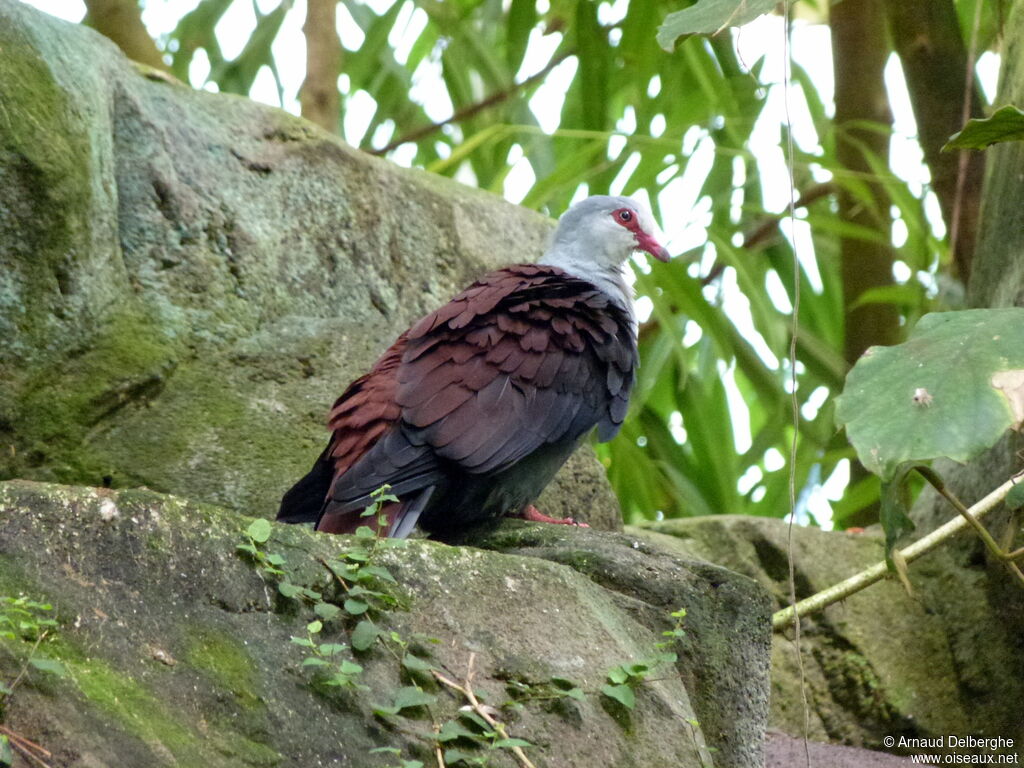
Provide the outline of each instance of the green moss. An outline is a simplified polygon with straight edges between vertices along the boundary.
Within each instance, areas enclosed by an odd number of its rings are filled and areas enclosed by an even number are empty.
[[[259,682],[257,676],[253,674],[255,663],[243,644],[221,630],[210,627],[192,627],[187,630],[185,658],[189,664],[207,674],[218,684],[232,693],[241,705],[248,708],[261,707],[262,703],[256,692]]]
[[[29,442],[6,461],[7,467],[0,466],[0,472],[6,475],[29,474],[18,463],[39,461],[36,457],[60,456],[52,470],[53,478],[62,482],[98,485],[114,471],[100,457],[83,447],[91,432],[103,419],[132,402],[146,400],[161,389],[178,353],[177,345],[166,338],[158,327],[141,315],[127,311],[111,318],[83,354],[42,369],[24,384],[14,420],[15,431]]]

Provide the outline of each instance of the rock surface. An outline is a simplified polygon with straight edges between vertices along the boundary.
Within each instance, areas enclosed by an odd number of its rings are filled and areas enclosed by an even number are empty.
[[[107,41],[87,28],[60,22],[12,0],[0,4],[0,257],[0,476],[99,486],[152,488],[262,516],[272,516],[283,491],[306,472],[326,442],[325,417],[332,402],[405,328],[490,268],[515,261],[533,261],[542,251],[551,224],[543,217],[483,192],[369,157],[287,113],[236,97],[210,94],[140,73]],[[542,500],[546,513],[579,517],[602,529],[621,529],[616,504],[593,453],[587,447],[574,457]]]
[[[885,737],[932,738],[950,736],[1005,737],[1016,745],[1005,753],[1019,756],[1024,739],[1019,703],[1024,697],[1024,644],[1018,631],[1020,591],[1016,584],[998,588],[976,540],[966,533],[961,539],[916,561],[911,567],[912,597],[896,580],[885,580],[804,620],[801,647],[810,717],[808,737],[816,741],[829,741],[883,750]],[[675,551],[683,555],[711,561],[756,580],[771,593],[776,610],[788,604],[788,526],[780,520],[728,515],[653,523],[634,532],[662,550]],[[793,532],[798,600],[812,595],[883,559],[882,533],[847,533],[795,527]],[[798,665],[792,634],[773,636],[770,726],[792,735],[802,735],[804,718]],[[910,750],[967,756],[972,750]]]
[[[273,583],[235,551],[250,518],[143,490],[108,491],[14,481],[0,484],[0,594],[25,594],[54,603],[60,626],[39,652],[65,662],[70,673],[61,679],[33,671],[14,693],[4,713],[7,726],[54,752],[53,766],[386,766],[396,761],[369,750],[386,745],[402,749],[403,758],[434,759],[428,736],[434,726],[457,716],[463,697],[424,683],[438,702],[407,717],[375,717],[373,708],[390,704],[402,684],[399,663],[378,643],[365,653],[342,652],[366,668],[360,678],[371,690],[348,694],[317,686],[302,665],[305,650],[291,642],[315,616],[308,605],[280,597]],[[509,686],[542,688],[554,678],[567,678],[587,692],[582,699],[528,700],[519,708],[501,709],[512,736],[535,743],[528,751],[538,768],[590,768],[595,765],[759,768],[767,695],[768,600],[755,582],[717,567],[657,552],[626,535],[554,528],[510,521],[488,539],[514,555],[415,540],[374,560],[394,573],[402,605],[378,618],[378,624],[412,642],[453,680],[463,681],[471,655],[475,657],[474,689],[499,709],[509,698]],[[352,544],[352,537],[317,535],[302,527],[276,525],[266,550],[284,555],[293,580],[342,602],[320,560]],[[667,608],[688,609],[678,663],[657,666],[649,682],[636,688],[636,708],[629,711],[598,692],[614,666],[651,657],[669,622]],[[0,641],[0,671],[18,667],[32,644]],[[324,629],[323,640],[349,645],[353,621],[333,621]],[[490,765],[515,765],[506,751],[496,750]]]

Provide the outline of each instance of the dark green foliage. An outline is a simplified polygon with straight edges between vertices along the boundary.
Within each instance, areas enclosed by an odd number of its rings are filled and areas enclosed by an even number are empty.
[[[958,149],[984,149],[993,144],[1001,142],[1024,140],[1024,112],[1011,104],[1001,108],[986,119],[970,119],[961,131],[953,135],[943,149],[946,151]]]

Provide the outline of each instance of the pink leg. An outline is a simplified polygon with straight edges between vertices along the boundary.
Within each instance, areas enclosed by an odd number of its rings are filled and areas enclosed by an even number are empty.
[[[535,506],[531,504],[520,514],[521,518],[527,521],[554,524],[573,525],[585,528],[589,528],[588,524],[576,521],[573,517],[567,517],[563,519],[558,519],[547,516],[540,512]]]

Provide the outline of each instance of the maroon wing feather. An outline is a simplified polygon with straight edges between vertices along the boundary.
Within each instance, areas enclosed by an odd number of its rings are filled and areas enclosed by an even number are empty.
[[[611,439],[623,419],[636,368],[636,349],[629,315],[588,282],[572,277],[558,269],[540,265],[521,265],[493,272],[411,328],[397,375],[396,401],[417,438],[432,446],[439,457],[456,462],[471,473],[501,471],[546,443],[575,439],[596,425],[601,425],[601,439]]]
[[[328,420],[328,427],[333,433],[328,453],[334,463],[336,477],[343,474],[377,442],[380,438],[400,417],[401,411],[395,400],[397,384],[396,376],[406,344],[406,334],[402,334],[372,367],[371,371],[353,382],[333,405]]]
[[[473,474],[495,473],[511,466],[546,443],[572,442],[598,424],[600,439],[611,439],[623,420],[637,362],[631,317],[590,283],[548,266],[520,265],[489,273],[441,308],[422,319],[393,344],[366,375],[353,382],[332,408],[329,425],[334,432],[327,454],[334,467],[333,482],[317,528],[333,532],[350,531],[361,521],[347,519],[366,504],[371,491],[386,483],[398,497],[426,500],[432,486],[445,482],[452,466]]]

